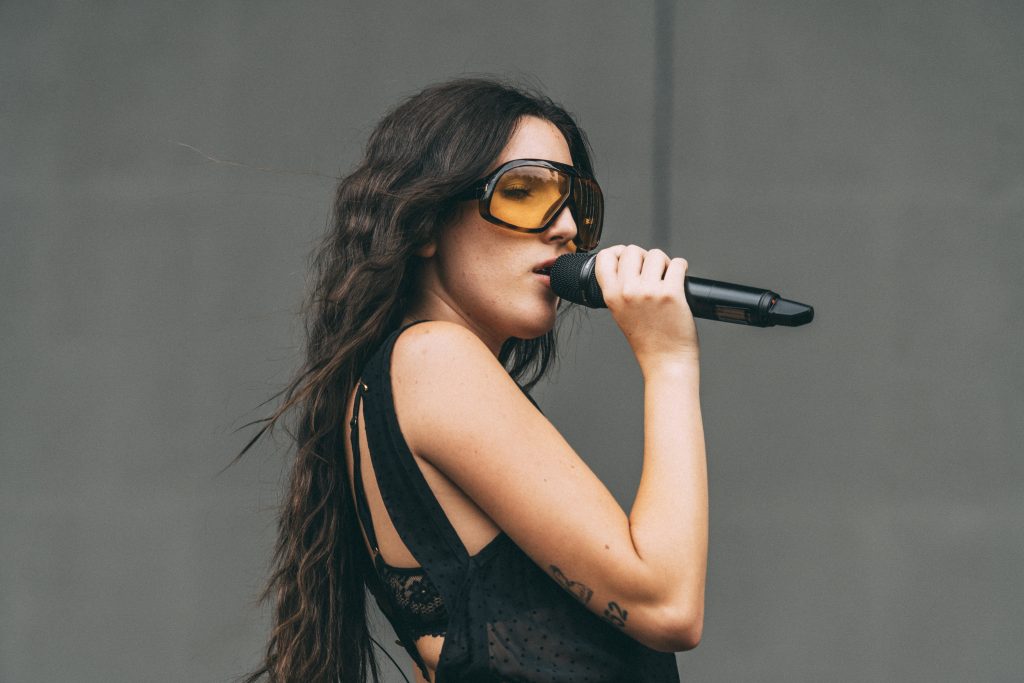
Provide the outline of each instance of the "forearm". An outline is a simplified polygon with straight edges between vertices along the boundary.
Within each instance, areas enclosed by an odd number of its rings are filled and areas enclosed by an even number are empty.
[[[683,621],[702,622],[708,547],[708,495],[705,447],[699,396],[699,366],[697,358],[644,367],[644,458],[639,488],[629,516],[631,537],[638,556],[650,570],[653,594],[660,594],[665,606],[677,610]]]

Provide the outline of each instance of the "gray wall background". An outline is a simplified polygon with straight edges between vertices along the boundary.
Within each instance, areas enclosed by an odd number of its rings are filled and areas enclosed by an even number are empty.
[[[677,660],[686,681],[1012,681],[1024,677],[1024,512],[1022,331],[1024,180],[1024,5],[1016,1],[927,1],[603,2],[166,3],[0,2],[0,585],[0,681],[226,681],[257,663],[270,614],[253,603],[266,574],[287,443],[283,434],[225,473],[215,476],[252,433],[232,430],[267,411],[256,406],[282,386],[300,360],[298,310],[308,251],[326,223],[334,180],[353,165],[372,126],[388,107],[430,82],[473,72],[526,77],[577,113],[593,143],[608,204],[606,245],[635,242],[689,258],[692,274],[765,286],[816,306],[817,318],[809,328],[763,330],[701,322],[703,396],[711,485],[711,540],[704,642]],[[628,510],[641,472],[643,380],[608,312],[594,311],[564,336],[561,369],[534,392],[543,408]],[[589,419],[570,406],[581,389],[594,400]],[[377,615],[378,641],[392,645],[391,628]],[[390,681],[402,680],[383,656]]]

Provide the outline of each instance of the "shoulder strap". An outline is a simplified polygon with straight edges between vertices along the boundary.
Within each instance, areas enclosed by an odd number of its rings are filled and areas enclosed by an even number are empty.
[[[362,395],[367,386],[360,380],[356,392],[350,427],[351,448],[353,455],[353,473],[357,519],[368,539],[372,552],[374,566],[379,569],[378,564],[381,560],[379,548],[371,515],[365,493],[361,471],[358,419]]]

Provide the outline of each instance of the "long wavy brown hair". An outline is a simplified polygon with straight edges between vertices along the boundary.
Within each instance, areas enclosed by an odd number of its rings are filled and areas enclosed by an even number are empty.
[[[457,213],[454,197],[488,172],[524,115],[547,119],[564,133],[575,167],[592,175],[589,143],[570,115],[542,94],[496,80],[475,78],[450,81],[426,88],[389,112],[372,131],[361,163],[338,185],[329,228],[311,256],[312,285],[302,307],[306,335],[304,364],[291,381],[268,401],[282,397],[274,413],[244,426],[263,425],[232,462],[239,460],[261,437],[281,422],[294,442],[295,454],[281,511],[270,577],[259,601],[274,600],[273,625],[263,662],[244,681],[364,683],[369,675],[377,683],[380,677],[367,622],[365,579],[373,570],[358,528],[342,444],[347,396],[372,352],[400,324],[413,299],[420,262],[417,249],[436,238]],[[498,357],[512,377],[528,390],[541,379],[555,358],[555,329],[536,339],[507,339]]]

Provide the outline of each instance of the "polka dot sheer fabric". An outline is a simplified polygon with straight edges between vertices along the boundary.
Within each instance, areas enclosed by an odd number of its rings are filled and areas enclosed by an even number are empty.
[[[401,433],[394,407],[390,377],[390,355],[395,341],[400,333],[420,320],[393,331],[367,363],[356,398],[354,415],[359,415],[360,398],[365,402],[363,409],[369,452],[384,505],[398,533],[421,567],[430,587],[420,586],[421,590],[436,590],[448,621],[436,675],[436,683],[519,682],[568,683],[679,682],[674,654],[651,650],[593,613],[535,564],[503,531],[474,556],[469,555],[423,476]],[[428,671],[414,644],[416,622],[405,603],[403,608],[401,591],[389,590],[379,576],[367,585],[398,635],[400,642],[429,681]],[[362,517],[368,536],[372,533],[370,519]],[[359,444],[355,429],[352,437],[354,456]]]

